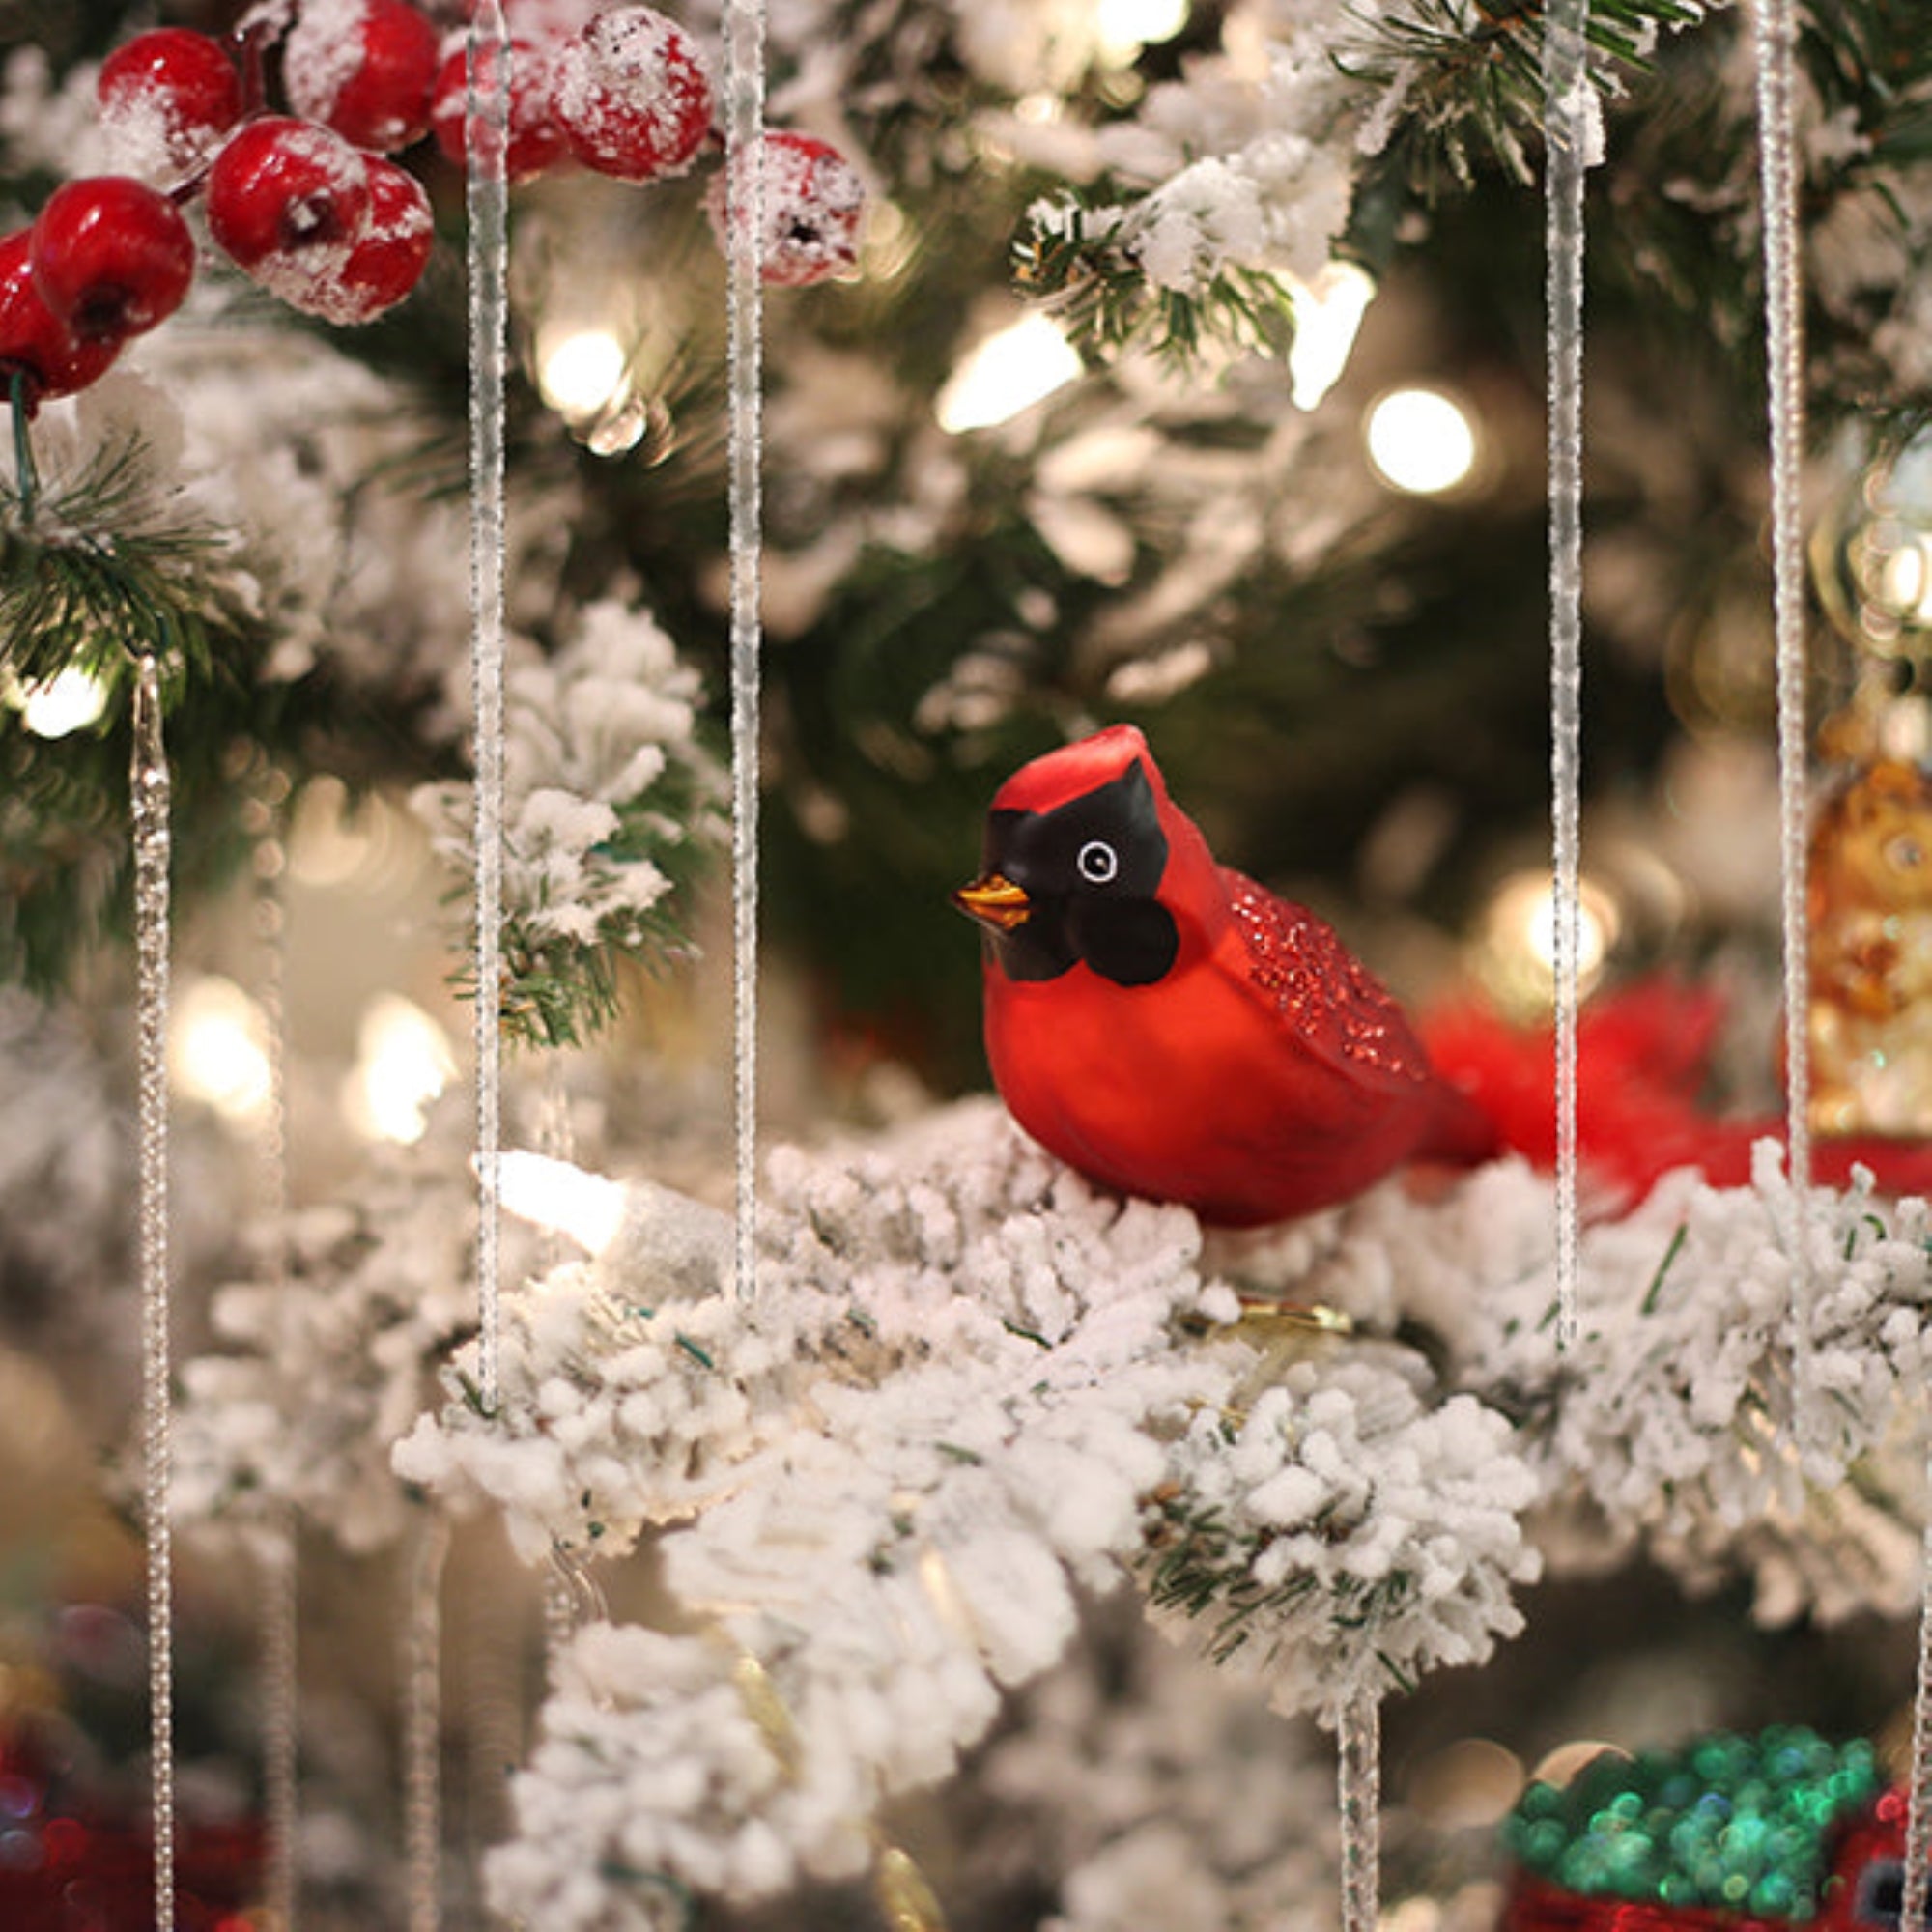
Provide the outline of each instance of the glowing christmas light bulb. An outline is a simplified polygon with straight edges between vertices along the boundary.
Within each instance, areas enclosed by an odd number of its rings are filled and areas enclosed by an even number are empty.
[[[1311,282],[1293,284],[1294,337],[1288,356],[1295,407],[1311,411],[1323,399],[1345,370],[1363,318],[1377,289],[1374,279],[1356,263],[1337,260],[1326,263]]]
[[[1003,423],[1077,378],[1083,369],[1078,354],[1052,319],[1036,311],[979,343],[958,365],[940,392],[935,412],[941,428],[954,434]]]
[[[1378,475],[1393,488],[1409,494],[1434,495],[1450,491],[1468,478],[1475,466],[1478,449],[1475,428],[1465,411],[1445,393],[1425,387],[1406,387],[1386,393],[1370,408],[1365,433],[1368,453]]]
[[[17,697],[23,724],[30,733],[46,740],[58,739],[95,724],[103,714],[107,700],[106,687],[85,670],[71,667],[45,682],[21,688]]]
[[[577,421],[595,416],[611,404],[626,385],[628,357],[623,344],[609,330],[592,327],[575,330],[542,346],[538,370],[538,385],[546,403],[568,420]]]

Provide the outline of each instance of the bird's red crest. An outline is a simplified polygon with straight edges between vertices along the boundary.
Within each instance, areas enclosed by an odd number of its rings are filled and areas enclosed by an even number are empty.
[[[1033,759],[1006,780],[992,801],[993,810],[1040,812],[1051,810],[1120,778],[1138,759],[1145,768],[1157,798],[1165,802],[1165,787],[1140,728],[1122,723]]]

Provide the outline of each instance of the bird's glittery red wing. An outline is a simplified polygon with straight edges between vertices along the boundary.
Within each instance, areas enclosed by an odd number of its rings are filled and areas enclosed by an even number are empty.
[[[1233,868],[1220,867],[1235,920],[1245,945],[1250,980],[1258,994],[1274,1005],[1284,1024],[1319,1059],[1371,1084],[1405,1089],[1429,1082],[1433,1076],[1428,1057],[1396,1001],[1350,952],[1328,923],[1302,906],[1283,899]]]

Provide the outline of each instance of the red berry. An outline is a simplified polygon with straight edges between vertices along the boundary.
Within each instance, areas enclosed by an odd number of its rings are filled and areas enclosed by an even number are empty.
[[[146,178],[172,181],[201,165],[242,112],[242,84],[233,61],[218,41],[185,28],[160,28],[139,34],[107,55],[98,74],[97,89],[103,127],[124,165]]]
[[[427,130],[439,64],[438,34],[425,15],[406,0],[304,0],[283,50],[283,83],[296,115],[325,123],[354,144],[384,154],[412,144]]]
[[[37,289],[48,307],[83,339],[121,338],[152,328],[179,307],[193,280],[195,243],[185,219],[167,195],[127,176],[109,176],[68,182],[50,196],[31,228],[31,266]]]
[[[251,277],[293,305],[313,311],[319,295],[342,270],[367,223],[370,201],[366,156],[331,130],[310,122],[269,115],[246,124],[224,146],[211,169],[207,185],[207,218],[213,241]]]
[[[600,14],[561,45],[556,56],[554,97],[557,116],[573,153],[588,167],[621,179],[643,182],[685,170],[709,130],[712,111],[711,86],[693,43],[677,24],[649,8],[637,5]]]
[[[858,173],[832,144],[804,133],[781,129],[762,135],[757,157],[761,178],[760,278],[777,286],[804,286],[851,272],[856,268],[860,228],[866,206],[866,189]],[[721,246],[729,248],[726,211],[728,171],[720,171],[707,189],[707,211]]]
[[[510,181],[525,181],[539,175],[565,158],[569,150],[563,133],[554,118],[552,99],[552,55],[532,42],[513,38],[510,43],[510,92],[505,168]],[[432,112],[432,130],[443,153],[459,166],[467,164],[466,128],[468,110],[468,66],[466,52],[460,48],[445,60],[438,78]],[[486,58],[483,70],[487,80],[494,64]]]
[[[50,310],[35,286],[30,258],[32,230],[22,230],[0,240],[0,374],[10,379],[14,372],[25,373],[30,412],[43,399],[71,394],[91,384],[111,365],[121,348],[121,337],[83,338]]]
[[[368,223],[336,280],[336,300],[315,311],[335,324],[365,323],[405,298],[419,281],[434,242],[434,224],[428,196],[414,176],[393,162],[374,156],[367,163],[370,207]]]

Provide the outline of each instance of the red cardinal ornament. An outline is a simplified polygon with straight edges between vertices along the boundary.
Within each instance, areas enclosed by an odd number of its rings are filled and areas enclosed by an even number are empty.
[[[1000,787],[987,817],[981,875],[953,897],[985,929],[984,1033],[994,1080],[1016,1121],[1043,1147],[1104,1187],[1192,1207],[1207,1221],[1241,1227],[1284,1219],[1346,1200],[1409,1159],[1480,1160],[1496,1150],[1487,1117],[1435,1071],[1397,1004],[1316,916],[1216,862],[1199,830],[1172,802],[1140,730],[1122,724],[1030,762]]]

